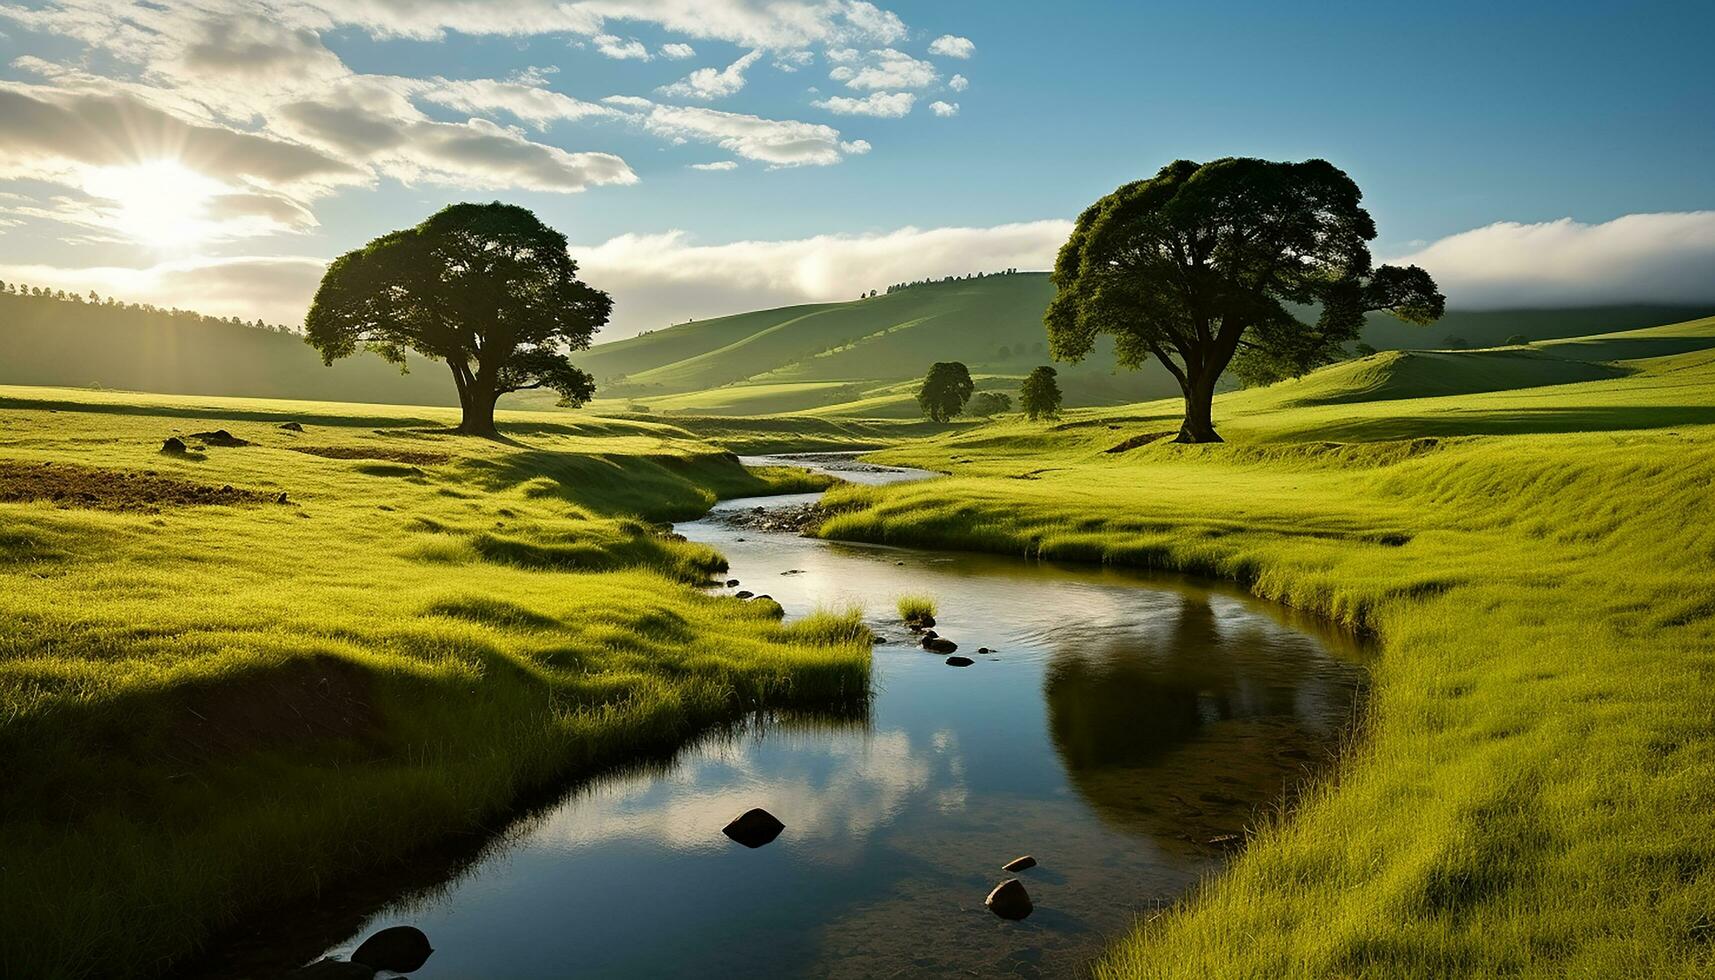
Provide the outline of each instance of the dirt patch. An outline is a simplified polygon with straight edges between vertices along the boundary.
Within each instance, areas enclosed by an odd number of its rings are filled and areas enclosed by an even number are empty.
[[[32,463],[0,460],[0,502],[48,501],[60,507],[126,511],[154,511],[166,506],[258,504],[278,499],[276,494],[236,488],[229,485],[218,487],[162,476],[152,472],[110,470],[63,463]]]
[[[296,659],[277,668],[253,672],[215,682],[187,687],[182,693],[173,741],[193,757],[205,759],[316,739],[348,740],[361,743],[380,739],[382,722],[374,701],[370,678],[360,667],[332,656]]]
[[[224,429],[219,429],[203,432],[193,433],[187,438],[198,439],[210,446],[229,447],[241,447],[255,445],[251,442],[234,436],[228,431]]]
[[[330,459],[355,460],[379,460],[414,465],[434,465],[446,463],[452,458],[449,454],[423,451],[395,450],[381,448],[330,446],[326,447],[288,447],[293,451]]]

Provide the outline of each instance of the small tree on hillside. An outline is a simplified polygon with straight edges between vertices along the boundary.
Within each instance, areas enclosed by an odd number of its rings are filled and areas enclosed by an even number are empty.
[[[494,437],[494,408],[499,395],[526,389],[547,388],[560,392],[563,404],[580,405],[594,393],[593,379],[568,361],[567,353],[588,348],[594,331],[609,320],[611,297],[576,279],[577,265],[567,254],[567,239],[524,208],[498,203],[450,205],[413,228],[387,234],[334,260],[325,274],[306,319],[306,339],[328,363],[366,348],[404,369],[407,349],[447,364],[454,377],[462,411],[461,432]]]
[[[976,393],[965,406],[965,415],[984,418],[1010,411],[1012,407],[1012,399],[1002,392],[985,391]]]
[[[1348,176],[1324,160],[1289,163],[1229,158],[1202,164],[1181,160],[1162,168],[1154,178],[1128,183],[1084,210],[1057,258],[1052,278],[1057,292],[1044,317],[1055,358],[1077,360],[1091,352],[1098,334],[1113,335],[1118,362],[1135,368],[1154,355],[1179,382],[1186,404],[1179,442],[1218,442],[1212,419],[1212,399],[1217,381],[1243,348],[1251,377],[1290,376],[1338,359],[1364,325],[1366,311],[1387,310],[1410,322],[1427,323],[1440,317],[1445,303],[1429,274],[1417,267],[1373,266],[1367,243],[1377,236],[1373,220],[1360,205],[1360,191]],[[1300,322],[1293,310],[1309,305],[1321,309],[1315,324]]]
[[[966,366],[959,362],[936,362],[929,370],[917,397],[919,405],[924,415],[936,422],[944,422],[959,414],[970,397],[974,386]]]
[[[1056,378],[1057,372],[1053,367],[1044,365],[1033,369],[1021,385],[1020,394],[1021,407],[1030,420],[1051,419],[1059,416],[1062,397]]]

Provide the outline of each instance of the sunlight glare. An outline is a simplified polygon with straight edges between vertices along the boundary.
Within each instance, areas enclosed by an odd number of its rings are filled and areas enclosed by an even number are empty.
[[[206,240],[215,229],[207,217],[208,202],[225,189],[220,183],[184,166],[176,160],[161,159],[130,166],[104,168],[91,172],[83,185],[88,194],[114,202],[118,207],[113,213],[114,229],[133,239],[161,248],[184,247]]]

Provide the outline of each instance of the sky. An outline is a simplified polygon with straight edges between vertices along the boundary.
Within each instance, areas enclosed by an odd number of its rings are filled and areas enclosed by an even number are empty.
[[[684,320],[788,303],[843,299],[902,280],[1005,268],[1046,269],[1077,212],[1100,196],[1177,158],[1328,158],[1357,180],[1379,227],[1377,257],[1423,263],[1458,307],[1479,308],[1648,301],[1715,304],[1715,77],[1715,3],[1229,3],[790,0],[82,0],[0,3],[0,278],[274,322],[299,322],[326,260],[460,200],[521,203],[568,236],[586,279],[616,297],[606,340]]]

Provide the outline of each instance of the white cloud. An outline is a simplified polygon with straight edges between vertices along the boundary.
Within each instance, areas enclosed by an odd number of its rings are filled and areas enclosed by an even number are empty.
[[[725,160],[705,163],[697,163],[689,165],[691,169],[706,171],[729,171],[738,169],[737,161]]]
[[[1501,222],[1446,237],[1390,261],[1419,264],[1433,275],[1453,305],[1469,308],[1645,302],[1678,303],[1715,302],[1715,211],[1636,213],[1593,225],[1566,219],[1530,224]]]
[[[808,50],[797,50],[783,53],[773,61],[773,66],[782,72],[793,73],[812,63],[814,59],[814,53]]]
[[[870,145],[863,141],[842,141],[840,131],[826,125],[787,120],[776,120],[700,107],[662,105],[633,96],[616,96],[603,100],[609,104],[634,110],[633,118],[650,132],[668,139],[691,140],[715,144],[742,157],[781,167],[835,164],[845,156],[868,152]]]
[[[975,53],[975,45],[969,38],[952,35],[942,35],[934,40],[929,47],[930,53],[941,56],[959,59],[968,59]]]
[[[592,38],[592,42],[599,53],[611,59],[620,60],[630,59],[648,61],[651,57],[645,45],[635,39],[624,39],[610,34],[601,34]]]
[[[551,122],[614,115],[613,110],[598,104],[581,101],[547,89],[544,81],[536,76],[510,81],[501,81],[489,79],[453,80],[438,77],[424,80],[400,79],[402,86],[425,101],[463,112],[475,114],[504,113],[540,129]]]
[[[697,69],[679,81],[660,87],[657,91],[664,95],[707,100],[729,96],[743,89],[746,83],[744,72],[762,57],[763,51],[753,50],[732,63],[724,69],[706,68]]]
[[[933,114],[939,117],[951,117],[957,115],[960,107],[958,103],[950,103],[943,101],[934,101],[929,107]]]
[[[587,279],[615,296],[615,323],[603,331],[602,339],[616,339],[691,317],[702,318],[778,306],[849,298],[860,289],[881,288],[892,282],[1006,268],[1047,269],[1072,228],[1070,221],[1048,220],[983,228],[903,228],[887,233],[859,235],[826,235],[786,241],[745,241],[716,245],[698,245],[683,231],[617,237],[595,246],[573,246],[572,252]]]
[[[906,53],[890,48],[870,51],[861,58],[841,58],[830,74],[831,79],[843,82],[850,88],[862,90],[892,90],[922,88],[933,84],[939,76],[932,63],[914,58]]]
[[[668,43],[661,46],[659,50],[661,56],[673,60],[681,60],[695,57],[696,51],[691,45],[682,43]]]
[[[961,74],[955,74],[948,80],[948,86],[952,91],[959,92],[965,91],[969,87],[969,82],[967,78]]]
[[[887,93],[878,92],[861,99],[837,95],[811,104],[837,114],[871,116],[885,118],[899,118],[908,115],[915,104],[916,96],[910,92]]]

